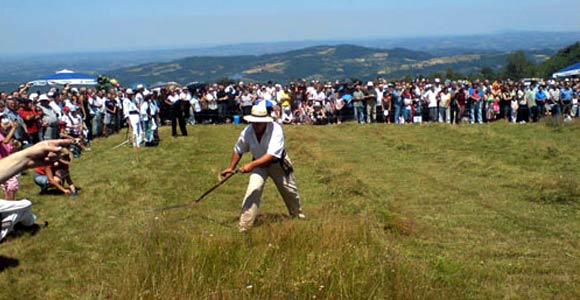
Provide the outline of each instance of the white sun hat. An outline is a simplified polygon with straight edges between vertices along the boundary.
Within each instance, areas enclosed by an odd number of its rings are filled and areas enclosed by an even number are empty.
[[[41,102],[39,101],[50,101],[50,100],[46,94],[41,94],[37,100],[37,101]]]
[[[265,101],[253,106],[251,111],[251,115],[248,115],[244,116],[244,120],[251,123],[268,123],[273,122],[273,118],[269,115],[265,102]]]

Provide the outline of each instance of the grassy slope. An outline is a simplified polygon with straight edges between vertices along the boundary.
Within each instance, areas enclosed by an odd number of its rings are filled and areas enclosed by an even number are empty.
[[[337,127],[286,127],[287,144],[296,168],[304,208],[310,219],[296,222],[284,218],[285,209],[272,183],[267,185],[258,226],[248,235],[237,234],[236,219],[247,182],[245,175],[235,177],[194,208],[152,214],[147,209],[192,200],[216,182],[215,174],[228,163],[230,151],[241,127],[190,127],[190,137],[171,139],[164,127],[161,147],[142,150],[142,165],[131,163],[132,149],[109,150],[123,140],[121,135],[95,142],[92,153],[86,153],[73,168],[74,178],[84,190],[80,197],[38,196],[29,175],[22,179],[20,196],[31,198],[40,220],[49,220],[50,226],[33,236],[26,234],[0,244],[0,260],[17,259],[19,264],[0,273],[0,298],[23,299],[136,299],[314,299],[454,299],[576,299],[580,297],[580,251],[579,124],[564,126],[556,124],[522,126],[505,124],[475,126],[359,126],[348,124]]]

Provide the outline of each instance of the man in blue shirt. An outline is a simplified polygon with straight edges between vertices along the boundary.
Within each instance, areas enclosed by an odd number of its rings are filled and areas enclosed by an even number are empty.
[[[392,90],[391,96],[393,108],[393,114],[394,122],[395,124],[399,124],[399,118],[402,114],[402,113],[401,109],[403,104],[403,100],[401,95],[402,91],[400,90],[399,83],[396,83],[394,88]]]
[[[548,96],[546,92],[543,87],[543,86],[540,85],[536,93],[536,99],[537,111],[537,118],[538,120],[544,117],[546,112],[545,107],[546,101]]]
[[[571,106],[573,91],[570,86],[569,83],[565,83],[565,87],[561,89],[561,101],[563,116],[565,117],[570,115],[571,110]]]

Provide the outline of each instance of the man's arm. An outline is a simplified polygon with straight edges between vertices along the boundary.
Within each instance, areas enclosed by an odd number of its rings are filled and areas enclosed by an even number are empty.
[[[70,140],[53,140],[49,141],[45,141],[38,143],[33,146],[21,151],[15,153],[1,160],[0,161],[0,182],[4,182],[11,177],[20,172],[28,168],[42,166],[53,162],[59,159],[62,146],[67,146],[70,142]]]
[[[267,165],[271,163],[277,158],[269,154],[266,154],[261,157],[260,158],[246,164],[239,169],[243,173],[248,173],[252,171],[255,168]]]
[[[220,176],[227,176],[233,173],[235,171],[234,170],[241,159],[242,158],[242,154],[240,154],[234,151],[231,156],[230,164],[229,164],[228,168],[227,168],[220,173]]]
[[[10,130],[8,134],[6,136],[2,142],[5,144],[6,144],[10,143],[13,137],[15,131],[17,127],[18,126],[16,122],[12,121],[8,121],[10,122]]]
[[[45,171],[49,182],[54,186],[61,191],[66,194],[70,194],[71,192],[70,190],[63,187],[60,183],[56,181],[53,173],[51,168],[45,168]]]

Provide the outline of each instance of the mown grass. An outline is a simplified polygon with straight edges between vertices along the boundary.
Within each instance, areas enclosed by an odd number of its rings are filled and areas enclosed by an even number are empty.
[[[579,176],[580,124],[551,123],[518,125],[500,123],[478,126],[423,125],[419,126],[349,125],[318,127],[285,127],[288,151],[294,162],[307,221],[288,220],[282,201],[271,182],[267,186],[257,226],[247,235],[236,231],[236,222],[248,177],[238,175],[193,208],[155,213],[149,209],[193,200],[216,182],[216,174],[228,163],[230,152],[242,126],[190,126],[190,137],[173,139],[163,127],[161,147],[142,150],[142,164],[132,163],[132,148],[110,149],[124,140],[123,134],[94,142],[92,153],[87,153],[73,165],[74,179],[84,189],[80,197],[38,196],[30,175],[23,178],[20,196],[33,199],[35,213],[51,225],[34,235],[24,234],[0,244],[0,264],[6,266],[0,274],[0,298],[23,299],[503,299],[580,299],[580,183]]]

